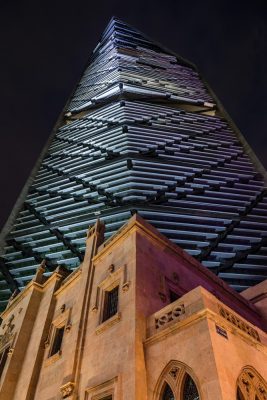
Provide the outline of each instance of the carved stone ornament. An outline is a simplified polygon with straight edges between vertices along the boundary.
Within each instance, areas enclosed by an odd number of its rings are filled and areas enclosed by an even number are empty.
[[[9,348],[8,352],[8,356],[11,356],[13,354],[14,350],[14,348]]]
[[[157,318],[155,318],[155,325],[156,329],[157,329],[172,321],[177,320],[181,315],[185,313],[185,309],[184,304],[180,304],[178,305],[172,306],[172,308],[168,307],[168,309],[162,314]]]
[[[165,303],[167,301],[167,297],[165,293],[159,292],[159,294],[161,301]]]
[[[72,326],[71,322],[70,324],[69,322],[65,327],[65,331],[68,332],[71,330]]]
[[[72,394],[74,390],[74,382],[68,382],[68,383],[62,386],[61,386],[60,390],[62,398],[63,399],[67,398],[72,395]]]
[[[125,282],[122,287],[122,291],[124,292],[128,291],[130,286],[130,282]]]
[[[221,306],[219,306],[219,312],[222,317],[228,321],[233,325],[240,330],[241,330],[250,336],[254,339],[260,342],[260,338],[258,333],[257,330],[252,327],[243,320],[234,314],[232,313],[227,309]]]
[[[256,371],[252,371],[249,367],[242,372],[238,379],[238,386],[240,391],[246,400],[253,400],[256,398],[259,400],[267,400],[267,383],[258,375]]]
[[[108,272],[111,273],[113,273],[115,269],[115,268],[114,264],[111,264],[108,268]]]
[[[170,371],[169,373],[174,380],[176,380],[179,372],[179,368],[177,367],[173,367]]]

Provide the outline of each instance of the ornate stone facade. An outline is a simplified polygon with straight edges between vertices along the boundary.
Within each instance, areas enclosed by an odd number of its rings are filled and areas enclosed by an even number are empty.
[[[78,269],[71,273],[60,267],[47,279],[44,268],[39,268],[35,277],[21,293],[14,297],[2,315],[3,321],[0,331],[1,359],[0,400],[163,400],[167,399],[184,400],[198,399],[205,400],[266,400],[267,358],[267,321],[262,311],[267,282],[253,288],[253,300],[249,291],[239,295],[208,270],[161,234],[136,214],[113,236],[104,242],[104,225],[99,221],[87,234],[85,258]],[[260,298],[260,309],[256,304]],[[175,291],[177,298],[172,299]]]

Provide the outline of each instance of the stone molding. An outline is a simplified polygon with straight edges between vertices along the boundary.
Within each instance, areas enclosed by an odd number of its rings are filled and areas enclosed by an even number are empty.
[[[86,392],[85,396],[85,400],[100,400],[107,397],[108,396],[112,396],[112,400],[113,398],[117,399],[119,377],[117,376],[113,378],[98,385],[96,385],[86,388],[85,392]]]
[[[118,312],[116,314],[107,320],[102,323],[97,327],[95,331],[97,335],[101,334],[102,333],[121,320],[121,314],[122,313]]]

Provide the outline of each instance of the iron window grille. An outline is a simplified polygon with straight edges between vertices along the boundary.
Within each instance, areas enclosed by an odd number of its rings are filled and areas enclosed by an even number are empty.
[[[174,394],[173,393],[169,385],[167,384],[166,383],[164,390],[162,398],[162,400],[175,400]]]
[[[198,400],[200,399],[198,391],[194,381],[193,380],[190,375],[187,374],[185,380],[183,391],[183,395],[182,399],[185,400]]]
[[[116,314],[118,310],[118,302],[119,286],[116,287],[109,291],[105,291],[104,298],[104,302],[103,317],[102,322],[106,321],[107,320]]]

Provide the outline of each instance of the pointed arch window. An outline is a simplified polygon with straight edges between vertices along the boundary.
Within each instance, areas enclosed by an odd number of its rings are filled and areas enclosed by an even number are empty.
[[[201,400],[201,394],[199,388],[198,390],[197,378],[192,370],[183,363],[175,360],[171,360],[166,366],[163,370],[159,378],[154,391],[153,400]]]
[[[253,367],[246,366],[241,372],[238,378],[237,383],[237,389],[236,400],[242,400],[246,399],[251,400],[265,400],[267,397],[267,383]]]
[[[172,390],[168,384],[166,384],[163,392],[162,400],[175,400],[174,394],[173,394]]]
[[[200,399],[198,391],[195,383],[191,376],[188,374],[186,374],[184,382],[182,398],[182,400],[198,400]]]

